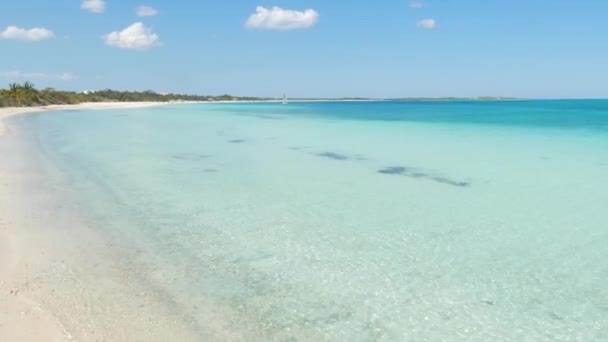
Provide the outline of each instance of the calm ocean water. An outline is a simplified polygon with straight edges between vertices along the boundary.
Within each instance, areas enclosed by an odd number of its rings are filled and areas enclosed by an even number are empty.
[[[117,250],[132,251],[133,272],[164,294],[178,318],[196,325],[209,339],[223,340],[232,335],[244,340],[356,341],[608,341],[608,100],[559,101],[348,102],[328,103],[175,105],[133,110],[71,111],[14,118],[52,168],[63,174],[60,200],[79,204],[80,214],[110,239]]]

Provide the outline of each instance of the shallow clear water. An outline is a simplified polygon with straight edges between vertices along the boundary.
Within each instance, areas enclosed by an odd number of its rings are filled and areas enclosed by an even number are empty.
[[[68,180],[66,201],[82,203],[82,213],[115,243],[115,248],[131,250],[141,267],[134,270],[154,288],[161,289],[180,317],[194,321],[204,335],[223,340],[222,330],[246,340],[437,341],[595,341],[608,339],[608,101],[589,101],[421,102],[376,102],[179,105],[132,110],[76,111],[32,115],[14,120]]]

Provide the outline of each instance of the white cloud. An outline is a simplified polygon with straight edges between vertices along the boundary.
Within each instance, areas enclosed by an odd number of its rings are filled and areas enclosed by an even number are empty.
[[[102,37],[107,45],[122,48],[129,49],[144,50],[149,48],[161,46],[162,44],[157,34],[154,33],[151,28],[145,27],[142,22],[137,22],[119,32],[118,31],[112,32]]]
[[[27,41],[39,41],[54,38],[54,33],[48,29],[44,28],[37,27],[29,29],[20,28],[15,26],[8,26],[4,31],[0,32],[0,39],[7,39]]]
[[[71,80],[75,78],[74,74],[69,72],[58,74],[53,74],[34,72],[7,71],[5,72],[0,72],[0,78],[19,79],[27,79],[29,80],[36,79],[49,80],[47,79],[62,80]]]
[[[158,12],[155,8],[148,6],[139,6],[136,11],[137,16],[142,17],[148,17],[155,16],[159,13]]]
[[[430,18],[428,19],[423,19],[418,21],[416,26],[419,28],[424,29],[428,29],[430,30],[438,28],[438,25],[435,19]]]
[[[84,0],[81,4],[81,9],[83,9],[89,11],[93,13],[102,13],[105,11],[105,7],[106,5],[104,0]]]
[[[409,5],[410,8],[419,9],[424,7],[423,3],[418,1],[411,1]]]
[[[270,29],[283,30],[302,29],[309,28],[317,24],[319,20],[319,16],[318,12],[312,9],[308,9],[304,11],[287,10],[276,6],[269,9],[259,5],[256,9],[256,13],[252,14],[245,23],[245,27],[249,29]]]
[[[72,73],[64,73],[60,75],[59,74],[59,79],[64,80],[71,80],[75,78],[75,75]]]

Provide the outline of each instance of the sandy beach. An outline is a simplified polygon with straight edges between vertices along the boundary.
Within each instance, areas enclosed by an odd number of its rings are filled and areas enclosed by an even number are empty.
[[[35,222],[42,222],[46,219],[67,226],[76,226],[82,223],[62,221],[58,212],[36,212],[38,205],[48,200],[41,188],[40,194],[24,193],[22,185],[23,177],[20,168],[24,159],[19,153],[6,146],[6,141],[12,133],[10,126],[3,122],[6,118],[26,113],[72,109],[120,109],[137,108],[162,105],[164,103],[146,102],[137,103],[85,103],[77,105],[61,105],[21,108],[0,108],[0,342],[17,341],[52,341],[95,340],[122,336],[103,332],[101,328],[79,327],[74,335],[70,330],[77,326],[75,317],[69,317],[70,309],[56,312],[46,304],[58,301],[56,291],[47,281],[44,274],[55,264],[59,254],[53,253],[58,241],[52,242],[55,234],[44,236],[35,226]],[[81,315],[83,311],[73,310],[72,315]],[[63,243],[62,248],[75,247]],[[64,321],[71,323],[72,327],[68,328]],[[80,292],[88,290],[84,286]],[[73,303],[65,303],[66,308]],[[74,297],[74,301],[82,300]],[[122,335],[125,339],[130,336]]]

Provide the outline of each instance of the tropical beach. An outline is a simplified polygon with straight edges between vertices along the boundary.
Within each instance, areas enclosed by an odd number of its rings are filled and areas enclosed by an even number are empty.
[[[505,340],[549,335],[598,340],[604,338],[603,292],[600,288],[602,252],[605,191],[606,126],[605,101],[407,102],[304,102],[285,106],[278,103],[171,104],[151,107],[147,104],[114,104],[103,110],[55,110],[10,117],[2,141],[3,189],[3,260],[10,261],[3,271],[3,322],[2,336],[39,338],[22,334],[32,333],[68,339],[161,340],[178,336],[184,340],[270,339],[325,340],[369,339],[398,340],[414,337],[440,339],[454,331],[472,340]],[[560,186],[576,173],[580,183],[574,188]],[[544,177],[526,177],[530,166]],[[467,165],[456,161],[467,155]]]
[[[0,199],[0,210],[3,214],[0,223],[0,290],[1,294],[0,317],[0,341],[73,341],[75,336],[64,326],[65,314],[75,319],[81,315],[87,320],[86,312],[76,310],[66,302],[57,307],[50,307],[47,302],[57,295],[57,289],[47,285],[48,278],[44,275],[57,265],[58,259],[65,255],[65,247],[78,248],[74,243],[84,243],[76,238],[69,244],[63,244],[60,253],[52,243],[58,238],[64,240],[65,237],[50,236],[44,230],[60,227],[60,223],[82,228],[86,224],[73,218],[61,221],[63,213],[55,208],[51,217],[42,213],[55,205],[40,195],[46,189],[40,188],[24,191],[24,183],[39,179],[32,177],[24,177],[20,169],[24,157],[14,144],[7,144],[7,140],[15,139],[18,134],[3,122],[10,117],[36,112],[49,112],[65,110],[96,110],[112,108],[128,109],[162,105],[157,102],[141,102],[137,103],[86,103],[74,105],[55,105],[40,107],[0,108],[0,143],[2,150],[0,154],[0,181],[2,188]],[[150,333],[149,338],[187,336],[186,332],[177,332],[177,327],[170,335],[143,327],[134,335],[128,334],[133,322],[123,325],[113,323],[113,328],[106,327],[104,332],[99,332],[89,326],[90,322],[79,321],[82,326],[76,329],[77,340],[86,339],[138,340],[145,337],[145,330]],[[87,298],[80,297],[74,299],[74,303]],[[118,297],[105,300],[124,300]],[[100,241],[97,241],[97,248],[101,248]],[[60,287],[68,285],[59,283]],[[141,308],[136,310],[141,314]]]
[[[92,0],[59,3],[42,0],[25,0],[0,6],[0,342],[61,341],[498,341],[608,341],[608,230],[608,91],[608,48],[600,43],[608,33],[607,2],[573,6],[571,1],[449,2],[432,0],[367,2],[278,0],[274,3],[198,1],[185,2]]]

